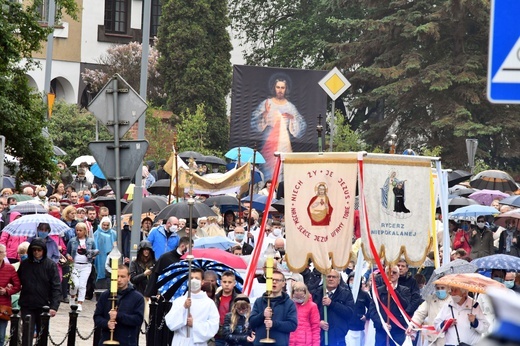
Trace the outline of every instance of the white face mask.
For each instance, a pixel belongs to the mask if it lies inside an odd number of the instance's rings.
[[[191,279],[190,282],[190,289],[192,293],[197,293],[201,288],[201,281],[197,279]]]
[[[460,303],[463,298],[460,296],[452,296],[452,300],[456,303],[458,303],[456,304]]]
[[[274,228],[272,232],[273,236],[279,237],[281,234],[282,230],[279,228]]]
[[[46,191],[42,191],[44,190],[38,192],[39,197],[45,197],[46,195]]]
[[[171,225],[169,229],[170,231],[171,232],[176,233],[178,230],[178,226],[176,225],[172,225],[172,227]]]
[[[477,227],[481,229],[483,229],[485,227],[485,223],[479,222],[481,223],[477,223]]]

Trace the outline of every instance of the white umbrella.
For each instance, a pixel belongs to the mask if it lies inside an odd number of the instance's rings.
[[[59,234],[63,232],[67,231],[71,228],[62,221],[49,214],[32,214],[30,215],[23,216],[8,224],[3,230],[3,232],[6,232],[13,236],[24,236],[33,237],[37,235],[37,228],[40,223],[49,223],[51,230],[48,234]]]
[[[83,162],[85,162],[90,165],[94,164],[96,162],[94,157],[90,155],[82,155],[84,156],[77,157],[73,162],[71,165],[72,166],[78,166]]]

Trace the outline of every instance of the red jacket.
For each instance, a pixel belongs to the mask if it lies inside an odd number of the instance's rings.
[[[467,253],[468,258],[469,256],[471,251],[471,247],[469,243],[469,239],[471,238],[470,234],[461,229],[458,229],[455,235],[455,237],[453,243],[453,250],[458,250],[456,249],[463,248]],[[462,243],[461,240],[464,236],[464,240]]]
[[[310,297],[308,302],[303,304],[295,303],[298,317],[298,326],[296,330],[290,334],[289,346],[320,346],[320,329],[319,325],[320,321],[320,314],[317,306]]]
[[[0,305],[5,305],[12,306],[11,301],[11,295],[15,294],[19,292],[21,288],[20,280],[14,267],[10,264],[3,261],[0,265],[0,287],[5,289],[9,283],[13,286],[7,290],[7,295],[0,295]]]

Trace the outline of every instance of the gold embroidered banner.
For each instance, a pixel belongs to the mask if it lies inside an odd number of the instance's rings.
[[[248,184],[251,178],[251,168],[249,164],[245,164],[239,168],[231,170],[222,175],[215,178],[208,179],[201,176],[194,172],[193,173],[182,167],[179,168],[179,188],[193,188],[194,190],[212,192],[223,190],[235,187],[242,187]]]
[[[347,268],[352,243],[354,220],[354,201],[356,189],[357,167],[357,153],[293,153],[281,155],[284,163],[285,199],[285,222],[287,243],[286,248],[288,267],[294,271],[299,272],[307,267],[308,259],[312,258],[315,267],[325,274],[331,267],[341,269]]]

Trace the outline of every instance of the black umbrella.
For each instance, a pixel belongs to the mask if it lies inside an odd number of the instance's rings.
[[[185,200],[181,202],[169,205],[160,211],[160,213],[156,216],[155,221],[160,220],[164,220],[172,216],[179,218],[190,219],[189,206]],[[192,218],[197,218],[205,216],[216,216],[215,212],[212,211],[210,207],[203,203],[195,202],[192,209]]]
[[[27,202],[21,203],[16,205],[11,211],[12,212],[16,211],[23,215],[34,214],[47,214],[48,212],[47,210],[42,204],[38,203],[33,203],[29,201]]]
[[[3,179],[3,188],[11,188],[11,189],[15,188],[15,178],[10,176],[4,176]]]
[[[457,209],[461,207],[472,205],[480,205],[478,202],[472,199],[464,197],[456,197],[448,200],[448,204],[449,212],[455,211]]]
[[[449,173],[448,174],[448,187],[451,187],[461,182],[463,182],[471,178],[472,174],[469,172],[462,170],[455,170]]]
[[[154,213],[158,212],[165,208],[169,204],[166,198],[162,196],[156,196],[148,196],[142,198],[142,212],[147,213],[149,212]],[[128,203],[124,209],[122,210],[122,214],[132,213],[132,211],[134,200]]]
[[[239,207],[239,202],[237,198],[232,196],[225,195],[222,195],[218,196],[214,196],[210,197],[203,202],[210,207],[216,206],[220,208],[221,213],[225,213],[227,210],[238,211]]]
[[[178,156],[184,160],[189,160],[187,159],[192,158],[196,160],[197,161],[205,156],[195,151],[185,151],[178,154]]]
[[[504,192],[510,191],[514,191],[518,190],[518,186],[516,184],[514,180],[510,175],[505,172],[498,170],[487,170],[481,172],[474,176],[470,182],[470,185],[475,188],[480,189],[498,190]]]
[[[210,155],[206,156],[203,156],[202,158],[195,160],[199,163],[202,163],[216,165],[226,165],[226,161],[218,157]]]
[[[271,204],[272,207],[276,209],[279,213],[284,213],[285,207],[284,202],[284,198],[282,198]]]
[[[104,206],[108,208],[109,210],[109,214],[112,215],[116,215],[116,201],[115,196],[108,196],[106,197],[102,196],[96,198],[92,200],[89,201],[99,207],[103,207]],[[120,200],[121,205],[121,209],[124,210],[128,202],[124,200]]]
[[[458,189],[450,189],[450,194],[455,195],[457,195],[463,197],[467,197],[478,190],[477,189],[469,188],[462,188]]]
[[[159,180],[158,180],[150,186],[147,190],[150,193],[154,195],[169,195],[170,193],[170,179],[161,179]]]

